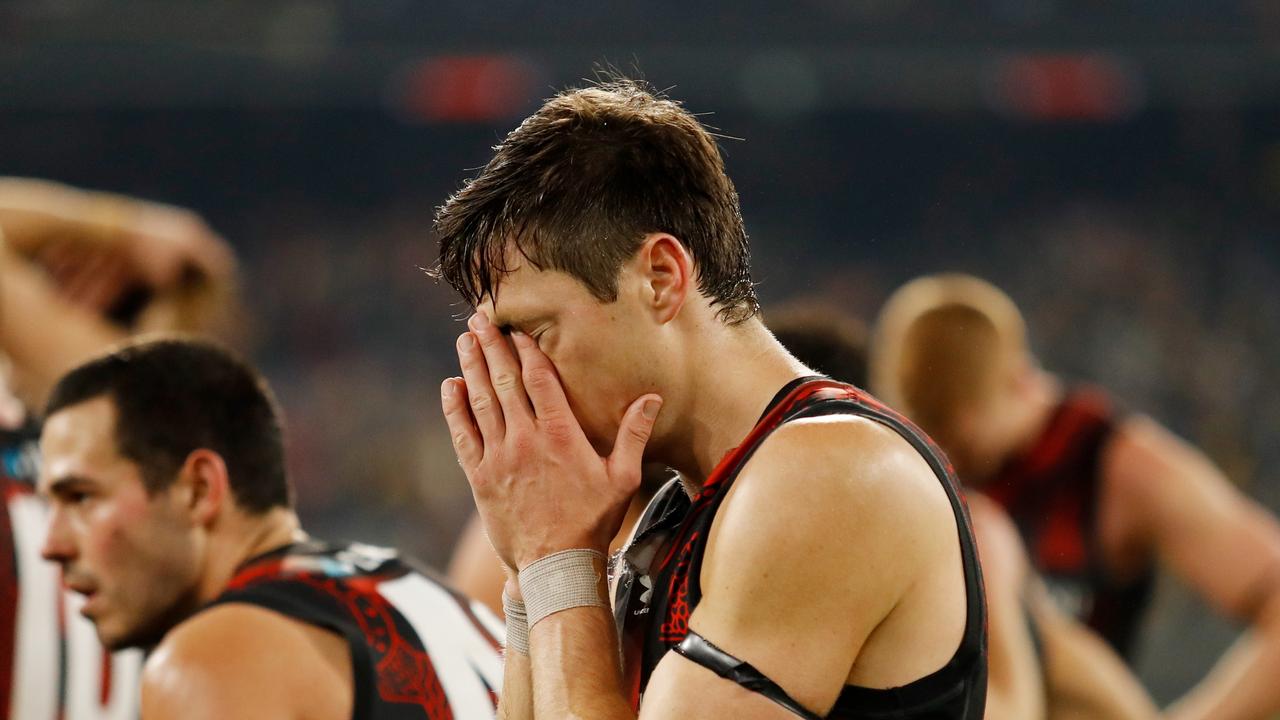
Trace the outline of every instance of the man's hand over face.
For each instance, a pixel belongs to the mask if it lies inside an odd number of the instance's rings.
[[[481,313],[469,319],[469,331],[458,338],[457,348],[463,378],[450,378],[442,386],[442,405],[458,459],[470,483],[488,535],[503,562],[517,571],[545,555],[565,549],[585,548],[606,552],[640,480],[642,455],[663,400],[655,395],[643,395],[629,406],[621,422],[612,454],[602,458],[592,447],[572,411],[554,366],[531,337],[516,331],[510,341]]]

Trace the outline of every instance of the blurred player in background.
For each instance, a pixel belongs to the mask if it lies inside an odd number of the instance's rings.
[[[240,331],[234,256],[228,246],[198,215],[187,209],[105,193],[90,192],[40,180],[0,178],[0,227],[6,247],[0,249],[0,269],[4,274],[0,310],[4,310],[0,349],[12,362],[12,391],[31,408],[40,408],[52,383],[72,366],[134,333],[152,330],[197,332],[232,341]]]
[[[1159,711],[1121,659],[1094,633],[1056,608],[1029,563],[1019,536],[1003,509],[977,492],[968,491],[968,500],[982,564],[988,601],[989,675],[986,720],[1041,720],[1045,718],[1085,720],[1134,720],[1155,718]],[[867,381],[867,334],[865,325],[832,306],[817,300],[794,301],[768,313],[767,323],[774,335],[805,365],[830,376],[862,387]]]
[[[1123,655],[1131,649],[1137,624],[1149,600],[1156,563],[1169,568],[1221,612],[1250,626],[1250,631],[1224,656],[1209,677],[1168,711],[1175,718],[1264,718],[1280,710],[1280,524],[1270,514],[1241,494],[1205,456],[1149,418],[1121,412],[1103,391],[1090,387],[1066,387],[1038,366],[1029,349],[1022,317],[1010,298],[989,283],[965,275],[943,275],[917,279],[895,292],[881,312],[872,346],[873,389],[902,409],[937,439],[952,459],[962,480],[1004,507],[1017,525],[1036,569],[1046,578],[1055,599],[1102,635]]]
[[[73,369],[52,390],[41,440],[41,492],[51,500],[52,517],[42,554],[62,566],[67,586],[85,597],[83,610],[107,648],[152,647],[142,679],[143,720],[266,719],[443,720],[493,717],[501,674],[498,640],[502,625],[485,610],[417,571],[391,550],[360,545],[330,546],[305,536],[293,508],[293,491],[286,475],[281,418],[263,379],[247,365],[211,343],[162,338],[130,345]]]
[[[111,194],[88,192],[45,181],[0,177],[0,458],[0,494],[5,504],[0,510],[0,718],[31,720],[131,719],[137,717],[138,652],[118,653],[108,661],[90,625],[79,614],[80,598],[62,591],[56,566],[38,557],[47,519],[46,507],[32,492],[38,470],[38,422],[32,409],[40,407],[59,374],[141,329],[180,329],[230,336],[236,325],[234,260],[226,244],[191,211]]]

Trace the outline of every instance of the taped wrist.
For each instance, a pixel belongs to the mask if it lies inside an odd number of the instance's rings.
[[[529,645],[528,624],[525,603],[510,597],[504,589],[502,597],[503,608],[506,622],[506,641],[505,645],[508,652],[516,652],[525,655],[529,655]]]
[[[554,613],[578,607],[610,607],[600,584],[606,568],[604,554],[594,550],[576,549],[558,552],[538,559],[521,570],[518,577],[527,612],[528,628],[532,629],[540,620]]]

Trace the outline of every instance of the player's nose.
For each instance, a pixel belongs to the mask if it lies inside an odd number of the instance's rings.
[[[50,520],[40,552],[45,560],[61,564],[74,558],[75,554],[75,543],[60,512],[55,511]]]

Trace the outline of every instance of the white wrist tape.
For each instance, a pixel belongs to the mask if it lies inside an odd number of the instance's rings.
[[[609,607],[606,590],[602,590],[601,581],[605,574],[606,562],[604,554],[593,550],[577,549],[558,552],[538,559],[521,570],[518,577],[527,612],[528,628],[532,629],[540,620],[554,613],[578,607]]]
[[[502,597],[503,608],[506,621],[506,648],[508,652],[516,652],[525,655],[529,655],[529,640],[526,607],[523,602],[512,598],[504,591]]]

